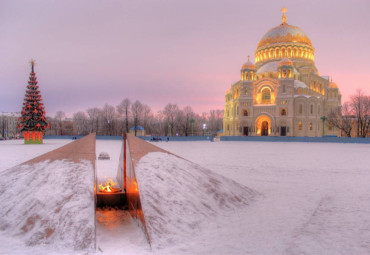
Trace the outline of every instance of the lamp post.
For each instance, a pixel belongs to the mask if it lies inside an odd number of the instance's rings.
[[[323,116],[320,118],[323,122],[323,130],[322,137],[324,137],[325,133],[324,131],[325,127],[324,129],[325,125],[324,126],[325,122],[325,120],[328,118],[325,116]]]
[[[107,120],[108,128],[108,135],[111,135],[110,128],[110,119]],[[136,133],[135,134],[136,136]]]
[[[190,119],[191,127],[191,134],[193,137],[193,129],[195,120],[192,118]]]

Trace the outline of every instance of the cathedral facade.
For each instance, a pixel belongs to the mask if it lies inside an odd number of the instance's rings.
[[[324,122],[330,111],[341,105],[341,94],[336,84],[330,81],[328,76],[320,76],[314,62],[315,51],[309,38],[300,28],[286,23],[285,8],[283,8],[282,24],[269,30],[261,39],[255,52],[255,65],[248,60],[241,68],[241,79],[233,85],[226,91],[223,124],[223,136],[307,136],[314,137],[326,135],[334,136],[338,135],[338,131]]]

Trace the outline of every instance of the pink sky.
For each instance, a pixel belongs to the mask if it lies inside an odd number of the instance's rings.
[[[315,63],[321,75],[329,75],[338,85],[343,95],[343,102],[359,89],[370,95],[370,0],[358,0],[265,1],[163,0],[105,1],[92,0],[56,1],[44,0],[22,1],[0,0],[0,70],[1,88],[0,112],[20,111],[30,71],[29,60],[34,58],[37,64],[35,68],[47,113],[53,116],[58,109],[71,113],[107,103],[115,106],[126,97],[148,104],[155,112],[161,109],[168,103],[177,103],[181,107],[189,105],[198,113],[212,109],[223,109],[225,91],[239,78],[240,68],[249,55],[253,56],[259,40],[271,28],[281,24],[281,7],[288,7],[287,23],[301,28],[311,40],[315,49]]]

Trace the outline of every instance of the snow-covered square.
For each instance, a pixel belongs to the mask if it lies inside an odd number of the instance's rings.
[[[80,251],[64,250],[64,254],[257,254],[370,254],[370,160],[369,155],[370,145],[364,144],[298,143],[245,142],[158,142],[154,144],[185,159],[185,161],[164,153],[149,153],[140,160],[137,167],[138,175],[142,175],[143,182],[139,183],[144,206],[149,216],[166,214],[167,219],[150,218],[151,226],[161,223],[160,228],[152,230],[158,233],[151,250],[140,227],[125,211],[96,210],[96,220],[97,250]],[[0,141],[1,158],[0,173],[22,162],[69,142],[65,140],[45,140],[45,145],[36,145],[32,151],[30,145],[23,145],[18,141]],[[59,243],[55,250],[41,246],[28,246],[19,238],[0,229],[0,253],[27,254],[62,254]],[[114,175],[118,165],[118,159],[121,148],[121,141],[97,140],[96,153],[108,152],[111,157],[110,161],[97,161],[98,178]],[[234,194],[248,194],[240,206],[225,200],[218,206],[208,202],[213,199],[206,197],[209,189],[205,180],[199,180],[189,185],[187,173],[195,180],[209,176],[222,189],[227,186],[229,190],[221,190],[227,199],[227,192]],[[156,204],[159,208],[151,209],[154,199],[158,200]],[[157,181],[150,187],[141,187],[152,181]],[[180,203],[171,205],[168,201],[176,201],[176,197]],[[187,208],[185,212],[175,211],[179,208]],[[161,179],[171,180],[171,183],[160,182]],[[152,197],[149,191],[156,192]],[[167,234],[174,234],[174,239]]]

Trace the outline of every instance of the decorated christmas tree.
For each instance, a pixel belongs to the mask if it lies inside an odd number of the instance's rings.
[[[31,71],[24,100],[22,109],[21,116],[18,121],[18,128],[23,132],[25,144],[38,144],[43,143],[43,133],[46,128],[49,128],[49,124],[46,122],[44,105],[42,102],[41,93],[40,93],[36,75],[35,74],[34,69],[35,61],[31,59]]]

